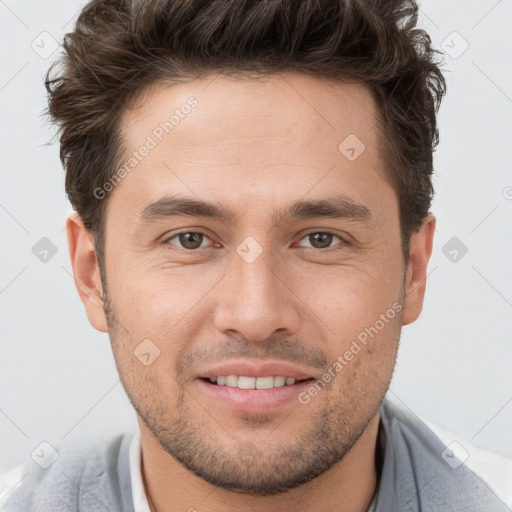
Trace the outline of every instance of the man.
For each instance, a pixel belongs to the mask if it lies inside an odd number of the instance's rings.
[[[77,213],[66,220],[69,248],[77,288],[93,328],[109,334],[121,381],[136,411],[140,432],[120,435],[106,444],[62,447],[58,460],[46,470],[32,471],[6,500],[4,511],[122,510],[127,511],[305,511],[374,512],[471,510],[500,512],[510,510],[509,461],[480,451],[465,461],[408,409],[386,396],[393,372],[402,326],[414,322],[421,312],[436,220],[429,210],[432,197],[432,154],[437,142],[436,112],[446,87],[427,34],[415,28],[418,7],[411,1],[243,1],[192,2],[183,0],[101,1],[86,4],[73,31],[65,37],[61,74],[47,77],[50,116],[60,125],[61,158],[66,169],[66,191]],[[485,474],[469,465],[480,456],[489,468]]]

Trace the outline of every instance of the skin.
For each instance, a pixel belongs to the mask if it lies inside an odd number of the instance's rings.
[[[430,213],[410,242],[410,264],[405,268],[402,259],[397,195],[387,181],[378,151],[375,102],[364,85],[339,83],[289,72],[260,81],[212,76],[167,88],[159,83],[145,90],[123,120],[122,132],[128,154],[141,146],[154,128],[193,95],[199,103],[109,194],[106,214],[105,277],[109,293],[105,297],[92,238],[76,214],[67,219],[69,249],[77,288],[93,328],[109,333],[121,381],[137,412],[142,439],[142,474],[154,510],[267,511],[367,511],[376,487],[375,454],[380,404],[391,381],[402,326],[416,321],[421,311],[425,290],[426,271],[432,248],[435,219]],[[397,302],[404,307],[307,405],[296,400],[263,413],[238,411],[205,395],[194,376],[201,370],[226,361],[287,361],[316,379],[350,348],[352,341]],[[147,205],[170,193],[229,205],[240,214],[235,222],[193,217],[163,218],[141,226],[136,215]],[[270,220],[274,212],[298,200],[329,198],[339,191],[372,210],[371,222],[326,218]],[[351,132],[364,142],[366,150],[351,162],[337,148]],[[149,339],[160,349],[160,356],[146,367],[133,354],[143,339]],[[250,235],[264,250],[251,264],[242,259],[235,249]],[[177,232],[205,232],[197,253],[188,254]],[[351,243],[335,236],[322,245],[310,234],[334,231]]]

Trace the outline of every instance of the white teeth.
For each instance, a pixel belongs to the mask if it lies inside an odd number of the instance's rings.
[[[275,384],[274,383],[275,378],[271,376],[267,376],[269,377],[258,377],[256,380],[256,389],[269,389],[273,388]]]
[[[276,387],[281,387],[287,385],[292,385],[296,382],[295,378],[280,376],[272,377],[274,376],[256,377],[230,375],[226,376],[210,377],[209,380],[212,383],[223,386],[224,385],[231,387],[237,387],[240,389],[270,389]]]
[[[274,380],[274,387],[281,387],[285,385],[285,377],[281,377],[275,377]]]
[[[238,387],[238,377],[235,375],[229,375],[227,376],[226,377],[226,386],[234,387]]]
[[[240,376],[238,378],[238,388],[243,389],[255,389],[256,385],[256,378],[254,377]]]

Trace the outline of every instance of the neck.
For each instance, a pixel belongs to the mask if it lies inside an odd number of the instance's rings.
[[[141,465],[142,477],[148,502],[152,512],[167,512],[171,503],[174,510],[190,510],[206,508],[217,511],[230,512],[242,510],[249,512],[265,512],[270,509],[276,512],[286,512],[290,510],[290,505],[304,512],[318,512],[328,510],[335,510],[341,512],[366,512],[372,500],[376,488],[377,474],[375,463],[376,446],[380,416],[378,412],[372,419],[359,439],[341,461],[316,478],[296,488],[274,496],[256,496],[229,491],[215,486],[192,474],[176,460],[163,450],[146,426],[140,420],[142,450]]]

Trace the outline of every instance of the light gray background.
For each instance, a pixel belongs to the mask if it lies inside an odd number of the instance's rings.
[[[512,133],[511,0],[424,0],[420,25],[428,30],[437,48],[442,46],[453,56],[445,55],[448,92],[439,117],[441,142],[436,155],[435,199],[432,209],[438,221],[423,313],[418,321],[402,330],[402,344],[390,392],[417,413],[462,436],[481,447],[512,457],[512,183],[511,160]],[[135,415],[118,379],[107,334],[97,332],[89,324],[72,279],[64,226],[65,217],[72,211],[64,193],[64,175],[58,155],[58,144],[45,146],[54,132],[39,115],[45,106],[44,73],[60,50],[45,59],[36,52],[50,51],[51,36],[59,41],[71,27],[83,1],[0,0],[0,59],[1,157],[0,216],[2,241],[0,287],[0,471],[27,457],[44,440],[53,445],[135,429]],[[47,237],[57,246],[58,253],[44,264],[31,251],[40,238]],[[443,246],[454,236],[468,247],[468,253],[453,263],[443,252]],[[466,40],[470,47],[459,57]]]

